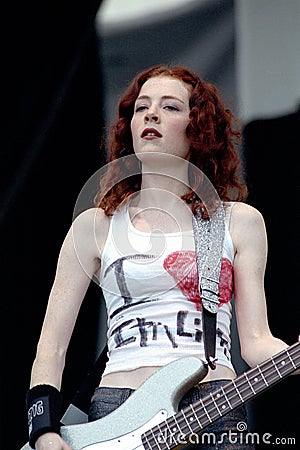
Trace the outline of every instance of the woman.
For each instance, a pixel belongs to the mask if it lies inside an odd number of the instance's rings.
[[[210,218],[209,199],[201,198],[203,181],[207,176],[224,205],[226,225],[219,288],[220,294],[217,318],[216,365],[180,402],[180,409],[236,377],[230,354],[231,299],[234,293],[237,323],[242,357],[249,366],[255,366],[288,346],[271,334],[268,324],[264,287],[264,276],[267,254],[267,242],[264,221],[259,211],[245,203],[247,189],[242,177],[239,157],[236,149],[240,135],[234,116],[223,104],[216,88],[184,66],[169,67],[157,66],[144,71],[137,75],[119,101],[118,118],[111,131],[109,145],[109,164],[95,200],[96,208],[89,209],[76,218],[61,248],[55,280],[53,285],[32,371],[30,390],[26,396],[29,412],[38,397],[45,396],[49,400],[52,418],[47,426],[38,425],[31,413],[31,445],[38,449],[67,450],[71,448],[59,435],[59,420],[60,388],[66,353],[78,312],[91,279],[99,280],[108,309],[108,340],[109,358],[100,383],[92,399],[89,420],[94,421],[115,409],[157,369],[182,356],[194,355],[204,357],[201,321],[201,298],[199,294],[192,220],[193,213],[200,210],[204,220]],[[237,422],[246,421],[245,407],[233,411],[210,426],[207,431],[215,433],[220,445],[196,444],[191,448],[252,448],[244,443],[233,444],[224,436],[230,429],[236,431]]]

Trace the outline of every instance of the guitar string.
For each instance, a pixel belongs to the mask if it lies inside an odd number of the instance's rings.
[[[289,372],[293,371],[296,366],[292,363],[295,361],[290,360],[289,353],[293,353],[293,349],[289,348],[288,351],[284,351],[284,354],[279,355],[263,364],[260,367],[263,367],[263,365],[267,366],[268,371],[269,370],[271,369],[271,374],[273,374],[277,372],[276,368],[276,364],[274,367],[274,363],[276,360],[277,364],[284,362],[285,363],[284,368],[289,370],[287,371],[282,371],[281,376],[282,377],[287,376]],[[253,375],[255,375],[258,369],[259,369],[259,366],[252,369],[247,373],[252,372],[252,379],[250,375],[250,377],[246,378],[246,382],[241,379],[239,385],[239,387],[243,387],[243,385],[246,385],[246,389],[239,391],[243,393],[246,392],[251,392],[249,389],[249,381],[254,380]],[[221,416],[219,415],[212,417],[206,414],[206,415],[201,416],[207,419],[207,416],[212,420],[216,419]],[[208,402],[206,398],[202,399],[206,402],[207,409],[213,404],[214,400],[212,400],[212,402]],[[184,427],[189,427],[194,424],[192,424],[188,425],[186,420],[185,418],[181,421],[184,425]],[[229,395],[230,392],[234,392],[236,395],[236,389],[231,389],[227,387],[227,394]],[[292,369],[291,371],[286,365],[285,358],[288,358],[288,365],[290,365]],[[179,425],[179,429],[181,428],[179,424],[180,423],[180,418],[179,420],[175,422]],[[274,380],[269,379],[271,385],[272,383],[273,385]],[[173,417],[170,417],[167,421],[171,421]],[[155,427],[150,431],[155,432]],[[265,382],[262,384],[263,388],[266,384]],[[254,393],[259,393],[259,389],[255,392],[254,390]],[[189,407],[187,407],[184,411],[188,411]],[[189,417],[191,418],[195,417],[194,413],[193,415]],[[275,381],[279,380],[276,376]],[[180,411],[176,416],[180,415]],[[187,419],[188,418],[188,414],[186,414]],[[244,373],[240,376],[243,377]],[[217,390],[215,394],[219,393],[218,392]],[[256,388],[257,386],[257,380],[256,382]],[[216,402],[218,400],[216,399],[215,399]],[[195,403],[193,406],[195,407]],[[161,429],[160,432],[161,434]]]
[[[217,397],[221,391],[232,397],[232,392],[236,396],[240,393],[244,401],[248,399],[241,394],[245,393],[254,392],[254,395],[258,394],[262,388],[266,386],[269,387],[281,378],[285,377],[300,365],[300,361],[296,362],[294,358],[300,357],[298,350],[299,343],[296,343],[276,356],[253,368],[247,371],[247,377],[245,381],[245,373],[240,376],[238,382],[236,378],[230,385],[218,389],[212,397],[209,395],[203,398],[202,400],[206,405],[208,411],[212,406],[215,411],[214,403],[218,401],[221,397]],[[193,419],[195,415],[190,406],[184,409],[186,415],[182,415],[180,411],[176,414],[177,418],[180,414],[183,418],[176,420],[179,430],[183,429],[184,427],[188,429],[196,423],[193,421],[188,424],[187,419]],[[207,413],[203,415],[203,407],[201,408],[200,402],[193,403],[193,408],[195,412],[200,412],[198,418],[201,424],[201,419],[205,418],[207,422],[203,424],[202,428],[214,420],[225,414],[211,416]],[[266,372],[271,370],[271,375],[278,373],[278,375],[273,379],[269,379],[269,384],[265,382],[264,378],[260,372],[264,372],[266,379],[269,375]],[[174,429],[171,423],[174,419],[174,414],[165,421],[169,430]],[[258,387],[257,391],[252,391],[250,387],[250,381],[255,381],[255,387]],[[156,426],[144,433],[145,436],[150,433],[155,434],[155,430],[158,426]],[[232,409],[240,404],[240,399],[234,407],[227,399],[230,409]],[[278,365],[281,364],[281,366],[282,372],[278,371]],[[222,404],[226,406],[222,399],[223,403],[219,405],[222,409]],[[295,350],[295,357],[292,359],[294,351]],[[174,439],[174,444],[178,443]],[[162,432],[159,426],[161,436]],[[242,388],[246,386],[246,390]],[[257,385],[260,381],[260,386]],[[184,426],[180,425],[181,422]],[[223,410],[227,409],[228,406]]]
[[[169,449],[175,447],[169,447],[166,441],[169,437],[170,444],[178,445],[179,442],[178,439],[180,435],[180,441],[190,434],[188,429],[196,423],[193,421],[189,425],[187,421],[189,417],[193,419],[196,417],[197,422],[199,423],[197,416],[192,411],[192,416],[188,411],[189,407],[183,411],[187,413],[184,416],[180,411],[177,415],[178,418],[181,414],[181,420],[180,418],[176,421],[177,425],[176,430],[179,431],[177,440],[174,436],[174,432],[168,435],[162,440],[159,441],[162,443],[157,446],[153,447],[153,440],[156,440],[157,431],[153,428],[150,432],[153,434],[153,438],[147,439],[151,449],[159,448],[157,449],[165,448]],[[206,418],[206,423],[203,422],[202,427],[203,428],[211,422],[219,418],[220,416],[219,414],[215,415],[200,415],[201,420]],[[247,382],[247,389],[241,392],[250,392],[249,387]],[[195,429],[194,434],[201,432],[201,426],[199,430]],[[160,436],[163,436],[163,432],[159,427]],[[161,444],[166,445],[166,447],[161,447]],[[237,407],[240,402],[232,408]],[[207,417],[211,418],[208,422]],[[287,375],[288,374],[283,374],[283,376]],[[190,408],[192,410],[192,404]],[[225,409],[224,411],[223,416],[225,413]],[[278,377],[275,378],[278,380]],[[172,419],[172,417],[169,418]]]
[[[258,387],[257,392],[255,394],[260,392],[258,391],[267,384],[267,387],[275,382],[279,378],[271,379],[269,375],[269,384],[264,381],[257,367],[256,367],[251,370],[252,374],[248,378],[243,378],[246,374],[242,374],[240,380],[239,378],[238,383],[236,379],[233,381],[236,382],[222,388],[214,394],[214,401],[219,401],[216,397],[220,390],[224,390],[227,395],[232,397],[233,392],[235,396],[239,395],[237,393],[238,390],[242,394],[246,392],[250,392],[249,387],[249,381],[255,381],[256,387]],[[285,362],[284,369],[286,370],[282,370],[281,375],[283,377],[287,375],[290,370],[287,363],[281,358],[278,362],[280,363]],[[271,376],[276,372],[276,368],[274,371],[274,366],[272,360],[266,365],[269,372],[271,368]],[[206,405],[207,409],[211,406],[213,406],[213,401],[207,396],[203,401]],[[292,371],[295,367],[290,364]],[[258,378],[257,376],[258,375],[262,378]],[[247,389],[243,389],[244,386]],[[203,415],[204,418],[207,415]],[[268,378],[268,375],[265,376]],[[246,397],[243,399],[246,400]],[[255,378],[257,378],[256,382]],[[259,387],[258,383],[260,383]],[[195,403],[194,406],[195,409]]]
[[[259,377],[255,375],[260,375],[254,367],[252,375],[247,378],[244,378],[245,374],[241,375],[241,378],[238,383],[234,379],[235,383],[230,383],[230,385],[226,386],[215,392],[213,400],[208,396],[203,399],[202,400],[206,407],[208,413],[201,414],[200,419],[206,419],[206,424],[221,416],[218,414],[213,416],[208,414],[211,410],[215,411],[214,402],[220,399],[216,397],[221,391],[229,396],[233,401],[232,392],[237,399],[238,392],[240,393],[244,401],[246,401],[247,397],[242,395],[251,393],[251,389],[249,385],[250,381],[252,381]],[[255,381],[257,390],[252,392],[256,394],[260,393],[261,389],[266,386],[265,382],[262,383],[262,379],[257,379],[259,380]],[[285,362],[284,369],[281,373],[281,377],[287,376],[290,372],[294,370],[294,366],[290,364],[291,371],[288,367],[288,363]],[[238,404],[230,403],[227,399],[226,403],[222,398],[222,403],[218,402],[221,408],[224,404],[227,410],[226,404],[228,403],[231,410],[232,409],[240,404],[240,400],[236,403]],[[271,375],[276,374],[276,369],[274,370],[273,362],[269,361],[268,370],[272,369],[271,370]],[[269,378],[269,384],[267,384],[267,388],[271,385],[276,381],[278,381],[278,377],[273,379]],[[201,411],[203,411],[201,404],[196,402],[193,406],[196,411],[197,411],[198,406]],[[280,363],[284,360],[279,360]],[[260,382],[260,385],[257,384]],[[207,418],[209,419],[207,422]]]

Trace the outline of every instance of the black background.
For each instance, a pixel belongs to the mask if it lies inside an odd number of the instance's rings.
[[[1,291],[1,449],[19,449],[27,440],[25,394],[29,384],[31,366],[54,274],[58,253],[63,239],[71,223],[75,202],[84,183],[104,162],[105,157],[100,147],[104,122],[104,98],[101,59],[101,40],[95,31],[94,20],[101,1],[87,0],[80,6],[73,2],[50,2],[12,3],[2,8],[1,42],[2,46],[1,133]],[[269,237],[269,258],[266,277],[266,291],[268,300],[270,324],[273,333],[290,344],[296,341],[299,330],[299,301],[297,293],[299,225],[298,186],[299,112],[274,119],[253,121],[244,127],[244,146],[250,189],[249,202],[260,209],[265,218]],[[70,346],[63,382],[64,404],[68,404],[95,357],[100,293],[96,285],[91,283]],[[299,394],[299,377],[290,377],[250,403],[253,428],[262,434],[268,432],[280,437],[295,436],[295,424],[299,424],[299,409],[293,407]]]

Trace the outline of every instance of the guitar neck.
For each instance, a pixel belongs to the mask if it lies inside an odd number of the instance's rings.
[[[228,413],[242,404],[250,400],[286,377],[300,367],[300,343],[298,342],[265,361],[261,364],[245,372],[222,387],[172,416],[165,421],[147,431],[142,437],[143,446],[147,450],[162,450],[174,448],[183,443],[183,437],[188,440],[188,436],[199,433],[220,417]]]

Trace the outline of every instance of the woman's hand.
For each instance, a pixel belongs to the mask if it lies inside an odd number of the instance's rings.
[[[72,448],[63,440],[59,434],[51,432],[49,432],[40,436],[37,440],[35,444],[35,449],[38,450],[72,450]]]

